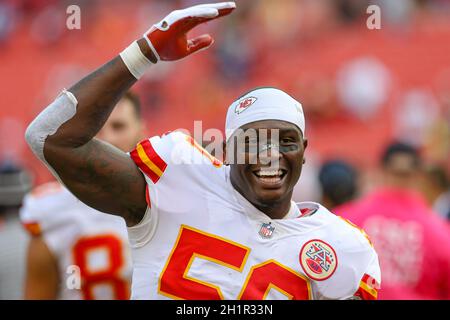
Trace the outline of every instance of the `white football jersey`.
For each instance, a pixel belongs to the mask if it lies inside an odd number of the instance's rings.
[[[84,204],[59,183],[53,182],[38,187],[25,197],[23,206],[20,212],[21,219],[26,229],[33,235],[41,235],[47,246],[57,260],[58,264],[60,283],[59,299],[67,300],[72,299],[129,299],[132,267],[126,224],[122,218],[97,211]]]
[[[234,189],[229,179],[229,167],[222,164],[203,149],[190,137],[177,131],[161,137],[154,137],[139,143],[130,155],[145,176],[148,185],[147,192],[149,207],[142,221],[137,225],[128,229],[132,251],[134,268],[132,286],[132,299],[343,299],[358,296],[363,299],[375,299],[380,281],[380,270],[377,255],[365,233],[347,221],[333,214],[317,203],[307,202],[292,205],[290,211],[284,219],[272,219],[256,208]]]

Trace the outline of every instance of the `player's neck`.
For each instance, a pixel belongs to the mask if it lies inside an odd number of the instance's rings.
[[[283,201],[283,202],[268,206],[264,205],[260,205],[252,203],[255,207],[264,213],[272,219],[283,219],[288,213],[291,207],[291,201],[289,197],[288,201]]]
[[[285,217],[288,213],[291,208],[292,191],[287,194],[284,198],[276,202],[268,203],[267,204],[263,203],[256,203],[247,197],[245,193],[240,189],[238,185],[234,183],[233,179],[231,179],[231,183],[234,189],[244,198],[257,209],[265,214],[272,219],[281,219]]]

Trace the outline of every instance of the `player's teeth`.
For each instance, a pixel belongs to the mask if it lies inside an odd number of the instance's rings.
[[[264,170],[260,170],[255,173],[259,176],[278,176],[282,175],[282,170],[275,170],[267,171],[269,170],[262,171]]]
[[[265,183],[276,183],[282,180],[281,179],[279,176],[272,176],[270,177],[260,177],[260,180]]]

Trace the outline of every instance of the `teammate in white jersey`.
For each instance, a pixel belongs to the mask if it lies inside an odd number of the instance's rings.
[[[25,298],[30,299],[129,299],[132,268],[128,237],[124,220],[116,216],[106,215],[85,205],[58,182],[51,182],[38,187],[25,198],[21,213],[22,223],[32,235],[28,248],[27,271]],[[121,100],[97,136],[123,150],[131,150],[142,137],[142,129],[139,100],[133,93],[127,93]]]
[[[305,121],[301,104],[284,92],[274,88],[261,88],[250,91],[232,103],[228,110],[226,122],[226,160],[223,164],[199,146],[190,136],[176,132],[142,141],[131,153],[125,154],[93,138],[113,108],[116,100],[145,73],[151,65],[161,60],[170,61],[181,59],[212,44],[212,36],[204,35],[188,40],[186,33],[197,25],[231,13],[235,7],[234,1],[196,6],[174,11],[147,31],[142,38],[134,42],[117,57],[64,92],[36,118],[27,130],[27,141],[35,153],[67,186],[82,201],[99,210],[114,213],[125,218],[132,247],[133,265],[132,299],[298,299],[375,299],[381,278],[377,255],[364,232],[315,203],[301,203],[297,205],[291,201],[293,189],[300,176],[307,144],[305,137]]]

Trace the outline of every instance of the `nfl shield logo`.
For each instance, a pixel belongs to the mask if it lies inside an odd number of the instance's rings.
[[[259,234],[261,237],[266,239],[271,238],[275,229],[275,227],[271,225],[270,221],[269,223],[264,223],[262,224],[260,229]]]

